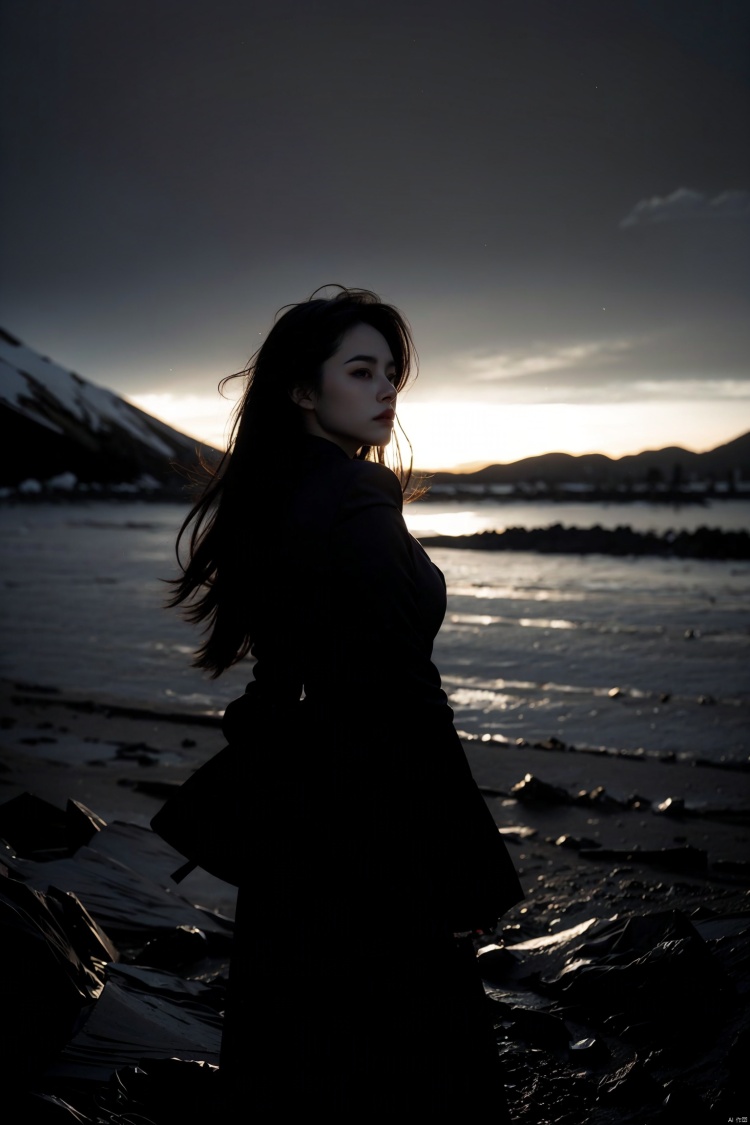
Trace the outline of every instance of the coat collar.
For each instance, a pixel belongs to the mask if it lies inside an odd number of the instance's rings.
[[[303,448],[306,454],[312,457],[329,459],[342,458],[347,460],[351,459],[348,455],[338,444],[325,438],[310,434],[303,435]]]

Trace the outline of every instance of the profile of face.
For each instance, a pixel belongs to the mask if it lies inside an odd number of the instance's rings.
[[[361,322],[343,334],[339,348],[322,364],[319,391],[296,390],[292,398],[303,411],[304,425],[308,433],[325,438],[337,444],[352,458],[363,445],[382,446],[390,442],[394,423],[397,392],[394,384],[398,375],[391,350],[384,336],[370,325]]]

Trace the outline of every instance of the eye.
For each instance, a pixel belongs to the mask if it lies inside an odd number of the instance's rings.
[[[354,370],[350,373],[356,377],[371,377],[371,371],[366,368],[362,368]]]

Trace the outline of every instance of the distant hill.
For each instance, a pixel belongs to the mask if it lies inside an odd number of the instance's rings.
[[[186,478],[174,466],[189,470],[197,466],[200,454],[209,460],[220,455],[211,447],[197,442],[115,395],[42,356],[0,328],[0,486],[24,486],[27,493],[37,490],[32,482],[51,483],[51,487],[66,490],[82,485],[133,491],[182,492]]]
[[[460,489],[482,486],[488,489],[501,486],[542,485],[551,490],[574,486],[605,493],[641,486],[652,488],[683,489],[693,482],[726,483],[738,484],[750,480],[750,432],[705,453],[694,453],[676,446],[648,451],[615,459],[601,454],[573,455],[562,453],[551,453],[506,464],[491,465],[472,472],[437,472],[429,475],[433,486]]]

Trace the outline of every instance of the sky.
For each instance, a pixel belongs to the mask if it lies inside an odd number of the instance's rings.
[[[407,314],[420,356],[420,375],[398,404],[418,468],[448,468],[556,451],[622,454],[674,444],[702,451],[750,430],[750,7],[742,0],[378,0],[3,0],[0,4],[0,239],[0,324],[32,347],[195,436],[221,445],[231,404],[217,395],[218,379],[242,368],[264,338],[278,309],[329,282],[372,289]]]

